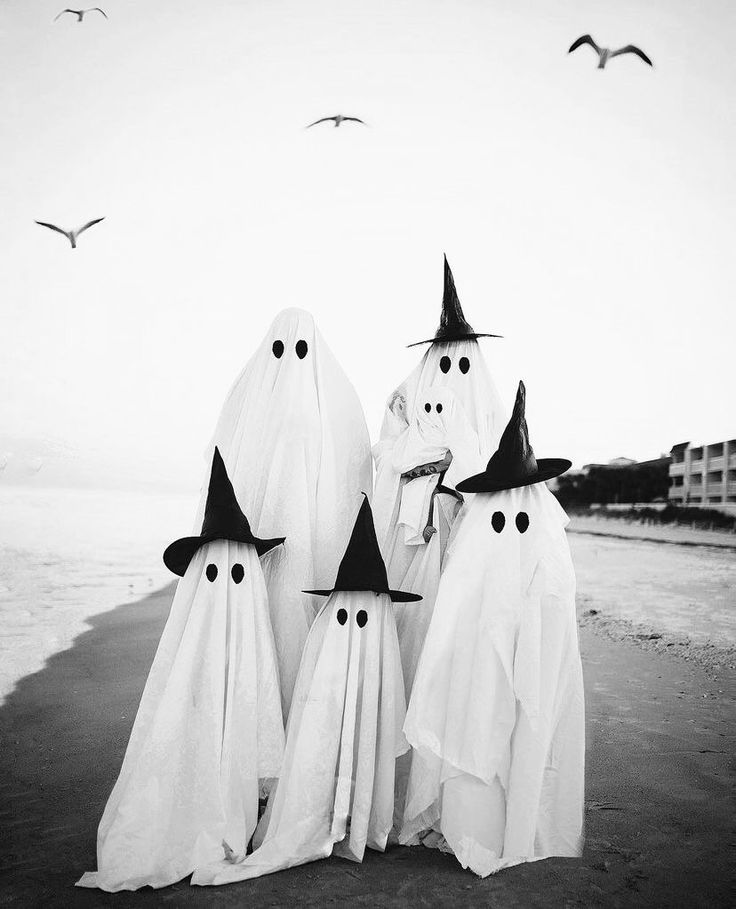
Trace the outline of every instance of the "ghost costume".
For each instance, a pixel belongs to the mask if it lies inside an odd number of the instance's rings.
[[[440,325],[433,339],[422,342],[430,345],[418,366],[390,395],[386,407],[380,437],[382,441],[399,436],[407,426],[422,396],[433,386],[442,386],[450,389],[460,402],[473,429],[478,437],[481,453],[485,460],[494,451],[505,422],[505,411],[480,349],[477,338],[498,336],[476,333],[464,317],[449,264],[444,258],[445,280]]]
[[[362,408],[354,389],[318,331],[310,314],[300,309],[286,309],[277,316],[262,343],[235,382],[225,402],[211,443],[220,447],[238,498],[258,534],[269,537],[277,531],[286,536],[286,544],[263,561],[282,686],[282,707],[286,717],[307,632],[315,613],[314,600],[301,592],[304,587],[327,583],[335,574],[340,557],[339,542],[347,538],[362,490],[372,490],[370,443]]]
[[[400,841],[415,844],[419,839],[453,852],[461,863],[483,877],[513,864],[554,856],[576,856],[581,853],[584,785],[584,701],[575,612],[575,578],[565,533],[566,515],[541,480],[561,473],[570,463],[555,459],[536,462],[526,434],[522,384],[512,418],[497,452],[485,472],[458,484],[461,490],[475,493],[459,520],[447,556],[431,622],[417,671],[404,729],[414,753]]]
[[[430,619],[446,544],[462,497],[455,497],[455,486],[460,479],[482,467],[478,439],[456,397],[448,387],[435,386],[418,398],[410,423],[397,438],[378,442],[373,449],[376,462],[376,483],[373,502],[377,533],[385,557],[389,581],[394,586],[414,590],[423,596],[422,610],[400,604],[395,610],[407,696],[410,692],[416,666]],[[449,451],[452,457],[449,468],[432,467],[432,473],[409,478],[406,474],[423,465],[435,465],[446,457]]]
[[[194,868],[222,856],[224,845],[236,852],[244,852],[258,821],[259,780],[279,774],[284,744],[277,664],[264,580],[258,552],[281,541],[261,541],[233,526],[211,502],[218,494],[215,484],[223,481],[224,467],[220,476],[215,462],[203,537],[184,540],[189,552],[198,541],[202,544],[191,555],[177,590],[144,690],[118,780],[107,803],[98,829],[97,854],[98,871],[85,874],[77,885],[111,891],[134,890],[147,885],[158,889],[190,875]],[[201,540],[222,533],[236,538]]]
[[[419,600],[415,595],[389,589],[366,498],[362,506],[332,590],[312,591],[329,597],[311,627],[301,663],[289,721],[283,770],[254,838],[255,851],[240,862],[226,861],[195,871],[192,884],[220,884],[255,877],[337,854],[360,863],[366,847],[383,851],[393,823],[395,761],[408,747],[401,730],[406,709],[392,601]]]

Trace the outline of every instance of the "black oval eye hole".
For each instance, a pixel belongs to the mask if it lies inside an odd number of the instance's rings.
[[[218,567],[213,563],[209,563],[206,569],[206,577],[210,582],[214,582],[217,577],[218,573]]]
[[[340,625],[344,625],[346,623],[348,616],[347,612],[344,608],[340,608],[337,612],[337,620]]]
[[[528,528],[530,523],[528,514],[524,512],[519,512],[516,517],[515,521],[517,529],[520,533],[524,533]]]
[[[491,521],[492,527],[497,533],[501,533],[504,528],[505,524],[505,516],[501,511],[496,511],[493,515]]]
[[[359,627],[362,628],[366,625],[368,618],[367,612],[362,609],[357,612],[356,617],[356,622]]]
[[[461,357],[458,364],[461,372],[466,375],[470,368],[470,360],[466,357]]]
[[[451,359],[447,356],[443,356],[440,361],[440,368],[443,373],[448,373],[451,367]]]
[[[244,577],[244,569],[242,564],[237,563],[232,566],[231,575],[233,580],[236,584],[240,584]]]
[[[440,403],[439,402],[436,406],[436,409],[438,413],[441,413],[443,409],[443,405]]]
[[[431,404],[429,403],[425,403],[424,408],[427,413],[431,412]]]
[[[272,346],[272,352],[276,358],[281,358],[284,352],[284,343],[280,340],[275,340]]]
[[[307,342],[303,340],[298,340],[295,346],[296,353],[299,359],[304,359],[307,354],[308,350],[308,346]]]

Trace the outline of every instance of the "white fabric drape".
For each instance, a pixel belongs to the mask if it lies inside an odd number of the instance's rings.
[[[217,540],[198,550],[178,586],[141,700],[121,770],[100,822],[97,847],[98,871],[85,874],[77,885],[114,891],[167,886],[190,874],[195,867],[222,856],[224,842],[234,851],[243,853],[257,823],[259,780],[275,777],[280,772],[284,742],[277,664],[263,572],[253,545]],[[236,563],[244,568],[244,578],[237,584],[230,572]],[[208,579],[205,569],[212,564],[218,569],[214,582]]]
[[[405,713],[405,702],[392,602],[388,595],[357,591],[333,593],[316,618],[307,641],[295,690],[282,772],[254,838],[255,851],[240,862],[223,861],[197,870],[191,883],[203,885],[221,884],[255,877],[336,854],[361,862],[366,846],[383,851],[393,822],[395,761],[408,747],[401,729]]]
[[[484,876],[509,865],[553,855],[579,856],[582,845],[584,767],[584,703],[575,611],[575,579],[564,529],[567,517],[543,483],[523,488],[474,496],[458,521],[446,558],[433,615],[414,682],[404,730],[414,750],[401,841],[415,843],[417,834],[431,828],[438,831],[463,865]],[[500,533],[491,526],[495,511],[504,515],[505,523]]]
[[[420,593],[423,599],[419,608],[414,604],[396,604],[396,615],[406,690],[409,695],[424,638],[432,613],[443,556],[457,508],[457,500],[442,492],[434,497],[432,524],[436,531],[427,542],[422,534],[429,520],[430,502],[438,484],[438,474],[401,480],[401,474],[420,465],[440,460],[450,451],[453,459],[441,482],[444,487],[452,488],[462,479],[482,469],[484,462],[480,454],[478,438],[456,396],[450,388],[432,385],[417,396],[410,422],[397,436],[387,438],[374,445],[376,464],[376,485],[373,502],[373,510],[379,542],[382,548],[391,587]]]
[[[370,442],[361,405],[354,389],[318,331],[311,315],[301,309],[282,310],[227,395],[206,459],[210,463],[214,446],[219,447],[236,495],[257,537],[285,536],[287,541],[263,558],[282,687],[282,708],[287,716],[302,649],[316,610],[312,598],[300,592],[304,589],[328,587],[333,580],[363,492],[372,493]],[[198,516],[201,521],[206,497],[205,485]]]
[[[419,364],[388,398],[380,436],[381,441],[399,435],[407,426],[419,400],[433,385],[449,388],[463,407],[465,414],[478,438],[484,465],[496,449],[507,419],[504,407],[487,366],[477,340],[464,340],[429,345]],[[449,369],[445,372],[441,367],[449,362]]]

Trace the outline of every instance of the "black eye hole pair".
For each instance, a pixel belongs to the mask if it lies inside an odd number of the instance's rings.
[[[505,515],[501,511],[496,511],[492,516],[491,523],[493,528],[496,533],[501,533],[505,526],[506,520]],[[522,511],[516,515],[515,522],[517,529],[521,534],[525,533],[529,526],[529,517],[527,513]]]
[[[445,355],[440,359],[440,368],[443,373],[448,373],[452,364],[451,358]],[[464,356],[459,359],[458,366],[462,374],[467,374],[470,368],[470,360]]]
[[[427,413],[431,412],[432,408],[432,404],[428,402],[424,404],[424,408]],[[443,406],[440,402],[436,406],[436,410],[439,414],[443,411]]]
[[[362,628],[366,625],[368,618],[366,610],[360,609],[356,615],[356,622],[359,627]],[[337,620],[340,625],[343,625],[347,622],[348,614],[344,608],[340,608],[337,612]]]
[[[240,584],[244,577],[244,569],[241,563],[237,563],[232,566],[231,573],[232,579],[236,584]],[[209,563],[206,569],[206,577],[210,582],[214,582],[218,575],[218,567],[213,563]]]
[[[296,353],[299,359],[304,359],[308,351],[308,346],[307,342],[303,340],[298,340],[295,346]],[[283,342],[280,340],[275,340],[272,346],[272,352],[277,359],[282,357],[285,349]]]

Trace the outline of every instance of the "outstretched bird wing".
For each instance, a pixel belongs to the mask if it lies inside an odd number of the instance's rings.
[[[334,121],[336,118],[336,116],[328,116],[330,117],[325,117],[313,122],[304,128],[309,128],[320,123],[330,121]]]
[[[85,224],[81,227],[75,231],[76,236],[80,235],[83,232],[92,226],[104,220],[104,216],[90,221]]]
[[[598,53],[600,53],[600,48],[588,33],[578,38],[569,48],[568,53],[571,53],[584,44],[588,44]]]
[[[34,222],[41,226],[43,226],[60,233],[61,234],[68,238],[68,233],[64,230],[53,224],[45,222],[36,221]]]
[[[360,119],[356,117],[344,116],[343,119],[345,121],[352,121],[360,123],[366,126],[365,122]]]
[[[106,19],[108,18],[105,12],[100,8],[97,7],[86,10],[86,12],[93,11],[97,11],[101,13]]]
[[[70,9],[64,9],[55,17],[53,21],[57,21],[60,17],[66,13],[70,13],[76,15],[77,15],[77,11]],[[40,222],[35,222],[38,223],[42,223]],[[48,226],[50,225],[46,225],[44,226]]]
[[[652,62],[646,54],[637,47],[633,45],[628,45],[626,46],[611,52],[611,57],[613,57],[627,53],[632,53],[636,55],[649,65],[653,66]]]

